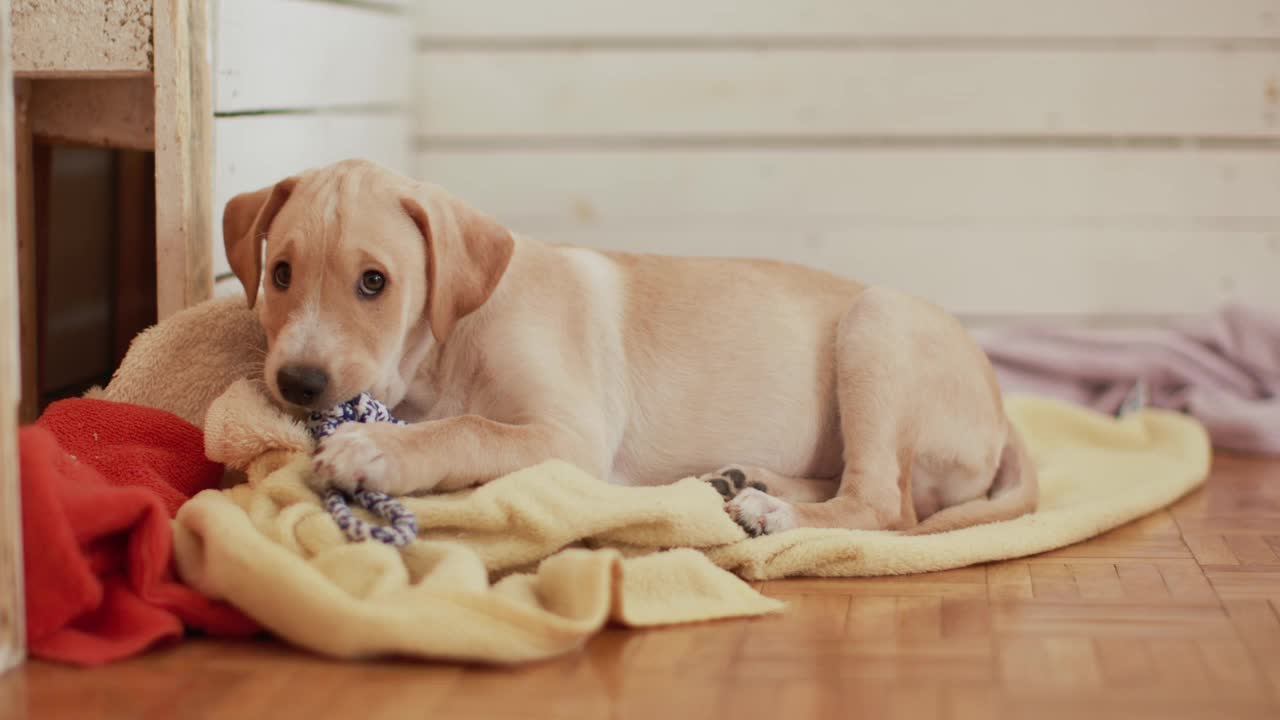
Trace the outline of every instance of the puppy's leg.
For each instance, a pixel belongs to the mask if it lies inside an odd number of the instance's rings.
[[[312,466],[318,478],[348,491],[360,487],[395,495],[434,490],[454,490],[484,483],[514,471],[551,459],[563,459],[599,476],[604,470],[600,459],[604,454],[590,438],[552,423],[507,424],[472,415],[400,426],[386,423],[347,424],[323,442]]]
[[[939,480],[939,487],[927,488],[931,494],[944,498],[944,506],[985,494],[993,480],[1005,437],[1003,409],[988,361],[956,320],[921,300],[874,287],[862,293],[841,323],[837,338],[837,387],[845,464],[837,493],[825,502],[791,502],[747,487],[727,504],[728,511],[751,533],[770,533],[797,527],[900,530],[918,522],[911,481],[914,469]]]

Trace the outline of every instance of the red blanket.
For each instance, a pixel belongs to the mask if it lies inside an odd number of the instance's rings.
[[[217,487],[223,467],[204,458],[202,431],[172,414],[140,406],[76,398],[52,404],[34,426],[20,431],[21,477],[27,631],[31,653],[37,657],[87,665],[103,663],[136,654],[158,642],[181,637],[185,626],[220,635],[245,635],[257,632],[258,626],[230,606],[210,600],[173,578],[170,519],[185,500],[201,490]]]

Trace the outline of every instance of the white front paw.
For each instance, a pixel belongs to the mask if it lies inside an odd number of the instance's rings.
[[[726,510],[735,521],[750,535],[755,536],[780,532],[795,528],[797,524],[793,506],[785,500],[769,495],[754,488],[745,488],[725,505]]]
[[[361,488],[382,492],[394,493],[399,480],[396,476],[394,460],[378,442],[373,428],[365,425],[352,424],[340,428],[322,442],[313,460],[313,471],[320,481],[348,492]]]

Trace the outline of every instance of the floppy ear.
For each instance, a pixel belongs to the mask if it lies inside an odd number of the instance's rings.
[[[401,204],[417,226],[426,244],[428,293],[427,306],[432,333],[439,342],[445,342],[457,321],[479,308],[493,294],[514,253],[514,241],[509,231],[500,224],[440,190],[426,185],[416,185],[413,194],[401,198]]]
[[[223,230],[225,249],[231,268],[244,288],[251,309],[255,304],[262,273],[262,250],[270,225],[298,182],[298,177],[289,177],[273,186],[235,196],[227,203],[223,217]]]

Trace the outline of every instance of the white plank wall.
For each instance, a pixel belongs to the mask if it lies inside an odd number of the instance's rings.
[[[519,230],[547,239],[610,248],[683,254],[768,256],[804,263],[919,292],[968,317],[1153,318],[1205,312],[1230,299],[1280,305],[1280,44],[1280,0],[976,0],[962,4],[923,0],[650,0],[553,0],[516,4],[490,0],[423,0],[418,9],[417,106],[418,174],[444,184]]]
[[[1137,52],[1125,50],[815,49],[715,50],[507,51],[457,51],[437,54],[421,67],[420,116],[431,133],[446,136],[733,136],[752,135],[829,136],[1048,135],[1196,135],[1262,137],[1280,132],[1280,51],[1239,50],[1228,53],[1181,49]]]
[[[650,0],[541,0],[517,5],[509,0],[420,0],[420,26],[423,36],[448,39],[485,38],[567,38],[579,43],[618,38],[678,39],[689,38],[871,38],[971,39],[1044,37],[1061,38],[1280,38],[1280,9],[1273,0],[969,0],[960,3],[935,0]]]
[[[367,7],[302,0],[220,0],[216,107],[221,113],[342,106],[403,106],[413,90],[404,73],[411,52],[410,31],[411,20],[397,13],[372,11]]]
[[[409,0],[380,0],[376,2],[335,2],[327,0],[217,0],[213,13],[215,33],[215,214],[219,221],[226,202],[237,193],[258,189],[304,169],[351,157],[367,157],[406,173],[414,169],[412,116],[413,82],[413,3]],[[224,279],[229,272],[220,236],[214,248],[215,275]]]
[[[1029,231],[1047,228],[1157,230],[1236,228],[1280,230],[1280,163],[1272,153],[1233,150],[1041,148],[859,147],[773,148],[768,147],[527,149],[430,149],[421,156],[429,175],[448,178],[457,193],[486,202],[488,209],[521,228],[569,229],[578,226],[698,229],[760,227],[782,234],[839,225],[923,225],[934,229],[1008,227]]]
[[[1275,303],[1280,265],[1280,234],[1273,219],[1280,167],[1272,158],[1226,152],[893,149],[432,151],[422,155],[423,169],[515,228],[549,240],[613,249],[680,254],[765,256],[826,268],[937,298],[955,312],[973,316],[1086,314],[1173,315],[1201,312],[1228,297]]]

